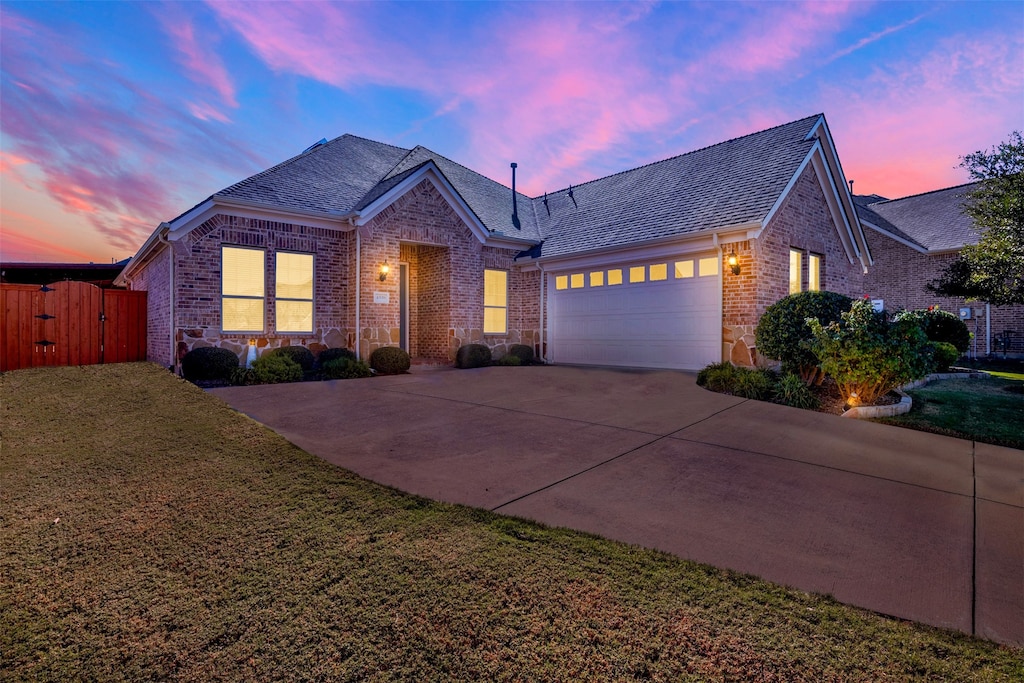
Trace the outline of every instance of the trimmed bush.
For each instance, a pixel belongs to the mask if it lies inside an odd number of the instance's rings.
[[[370,367],[367,363],[346,357],[338,357],[325,361],[321,366],[321,372],[324,379],[332,380],[335,379],[348,379],[363,378],[372,376],[372,372]]]
[[[252,385],[257,383],[255,374],[252,369],[244,367],[237,367],[232,370],[229,380],[232,385],[245,386]]]
[[[711,364],[700,370],[697,377],[696,383],[700,386],[704,387],[709,390],[721,393],[731,393],[737,372],[737,368],[729,362],[723,362]]]
[[[783,375],[776,384],[773,401],[781,404],[803,409],[817,409],[821,403],[801,377],[789,373]]]
[[[378,373],[383,375],[400,374],[408,371],[411,365],[411,360],[409,354],[405,351],[398,347],[391,347],[389,346],[376,348],[370,355],[369,363],[370,367]]]
[[[508,353],[496,361],[494,361],[494,365],[503,366],[519,366],[523,364],[519,357],[510,353]]]
[[[809,321],[814,337],[813,349],[825,373],[834,378],[844,398],[851,405],[871,405],[880,397],[899,385],[924,376],[929,371],[932,360],[925,333],[913,319],[888,321],[885,315],[874,311],[871,302],[865,299],[853,302],[848,312],[843,313],[841,321],[824,324],[815,318]]]
[[[789,295],[767,308],[758,323],[755,333],[757,351],[765,357],[781,361],[783,372],[796,373],[808,384],[820,383],[823,378],[818,359],[810,348],[814,337],[807,323],[808,318],[816,318],[823,326],[840,320],[841,314],[849,309],[852,299],[844,295],[826,291],[809,291]]]
[[[970,346],[971,334],[967,325],[956,314],[938,309],[927,309],[925,310],[902,311],[895,316],[895,320],[913,320],[921,327],[929,341],[951,344],[961,354],[966,353]]]
[[[239,358],[234,352],[228,349],[213,347],[200,347],[190,351],[182,358],[181,365],[183,376],[190,381],[205,380],[229,380],[232,373],[239,365]]]
[[[487,346],[480,344],[468,344],[460,347],[457,352],[456,357],[456,367],[462,369],[482,367],[490,365],[492,358],[491,350]]]
[[[251,370],[254,384],[268,384],[301,381],[304,373],[301,365],[293,360],[288,355],[267,353],[253,362]]]
[[[951,343],[933,341],[928,343],[932,349],[932,370],[936,372],[946,372],[950,367],[961,355],[960,351]]]
[[[757,370],[741,367],[737,369],[731,393],[736,396],[756,400],[766,400],[774,394],[774,377],[768,370]]]
[[[534,360],[535,356],[533,348],[530,346],[522,344],[514,344],[509,349],[509,355],[519,358],[521,364],[526,365],[531,364]]]
[[[304,372],[312,370],[314,363],[314,357],[311,351],[304,346],[298,345],[288,345],[279,347],[271,350],[264,354],[264,356],[283,356],[288,358],[300,366]]]
[[[354,351],[347,348],[329,348],[322,350],[318,357],[318,361],[321,366],[331,361],[339,359],[348,359],[356,362],[358,359]]]

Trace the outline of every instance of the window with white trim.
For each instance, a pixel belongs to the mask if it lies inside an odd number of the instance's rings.
[[[244,247],[222,246],[222,260],[221,264],[222,288],[221,328],[223,332],[263,332],[265,328],[264,318],[265,304],[265,250]]]
[[[507,330],[507,271],[484,269],[484,322],[483,333],[488,334],[505,334]]]
[[[789,256],[789,293],[792,294],[802,291],[802,259],[803,255],[802,251],[795,249],[790,249]]]
[[[276,275],[275,292],[276,332],[311,333],[313,329],[313,306],[314,258],[312,254],[279,251],[276,255]]]
[[[808,285],[807,289],[810,291],[820,291],[821,287],[821,268],[822,256],[812,253],[808,255]]]

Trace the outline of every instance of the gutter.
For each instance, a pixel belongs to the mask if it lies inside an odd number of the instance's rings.
[[[355,332],[356,336],[355,341],[355,353],[358,360],[362,360],[360,353],[360,340],[361,336],[360,327],[361,276],[361,244],[360,231],[357,227],[355,230],[356,240],[356,275],[355,279],[356,283],[355,292],[356,297],[355,308]],[[353,218],[349,218],[350,224],[355,225]]]
[[[176,297],[175,286],[175,257],[168,236],[170,225],[165,222],[158,227],[158,241],[163,244],[169,253],[169,318],[170,368],[173,373],[178,374],[178,365],[175,326],[175,301]]]

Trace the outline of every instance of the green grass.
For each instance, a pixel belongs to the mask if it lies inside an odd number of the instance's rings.
[[[309,455],[190,384],[148,363],[26,370],[0,375],[3,444],[0,462],[0,679],[43,681],[88,680],[674,680],[1022,680],[1023,651],[881,616],[754,579],[596,537],[417,498],[371,483]]]
[[[993,376],[1011,380],[1024,381],[1024,360],[1018,359],[1003,359],[996,357],[981,359],[962,359],[956,362],[956,366],[981,370]]]
[[[955,379],[935,381],[928,385],[908,392],[914,401],[911,411],[903,415],[878,419],[879,422],[1015,448],[1024,449],[1024,382],[994,376],[986,379]]]

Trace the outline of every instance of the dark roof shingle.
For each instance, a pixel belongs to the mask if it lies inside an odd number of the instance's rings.
[[[971,183],[896,199],[871,202],[862,205],[858,200],[857,211],[863,219],[931,251],[943,251],[960,249],[966,244],[977,243],[978,236],[974,229],[972,220],[963,211],[964,198],[977,184]]]

